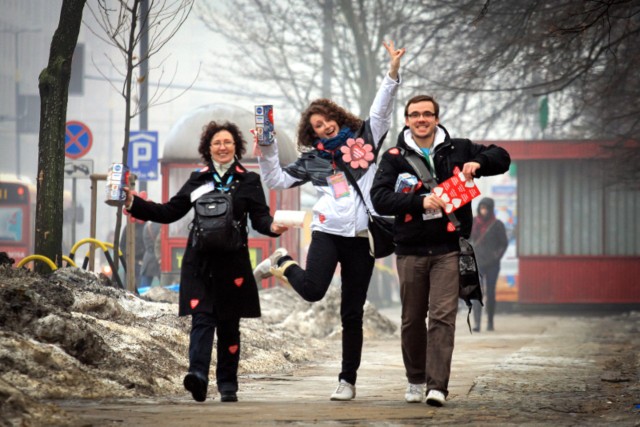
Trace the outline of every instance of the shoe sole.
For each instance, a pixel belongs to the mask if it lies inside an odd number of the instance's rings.
[[[422,403],[422,398],[407,398],[405,395],[405,401],[408,403]]]
[[[221,398],[221,402],[237,402],[238,400],[237,396],[222,396]]]
[[[426,402],[426,404],[431,406],[438,407],[442,407],[443,405],[444,404],[440,401],[435,399],[427,399]]]
[[[197,376],[190,374],[185,376],[183,383],[186,390],[190,391],[194,400],[198,402],[204,402],[206,399],[206,387],[204,387],[201,380]]]

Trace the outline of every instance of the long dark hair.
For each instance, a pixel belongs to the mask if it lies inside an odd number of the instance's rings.
[[[226,121],[220,124],[215,121],[212,121],[203,127],[203,131],[201,135],[198,151],[205,164],[212,162],[210,151],[211,140],[216,133],[223,130],[230,132],[233,138],[235,147],[235,155],[238,160],[240,160],[246,151],[246,141],[243,139],[242,134],[238,127],[233,123]]]
[[[330,120],[335,120],[340,128],[344,126],[356,131],[361,127],[363,120],[352,114],[329,99],[317,99],[311,103],[306,110],[302,112],[298,127],[298,147],[301,148],[311,147],[318,138],[310,122],[310,117],[314,114],[319,114],[324,116]]]

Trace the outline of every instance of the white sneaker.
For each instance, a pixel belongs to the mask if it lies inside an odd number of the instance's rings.
[[[445,402],[445,394],[438,390],[430,390],[427,395],[426,402],[429,405],[439,407],[443,406]]]
[[[405,397],[405,401],[409,403],[421,403],[423,399],[424,395],[424,384],[413,384],[409,383],[406,390]]]
[[[272,266],[277,266],[277,261],[284,256],[288,254],[287,250],[284,248],[278,248],[267,258],[260,262],[253,271],[253,274],[257,284],[260,284],[261,280],[274,276],[270,270]]]
[[[356,395],[356,390],[355,386],[351,384],[344,380],[340,380],[339,385],[331,396],[330,400],[335,401],[345,401],[352,400]]]

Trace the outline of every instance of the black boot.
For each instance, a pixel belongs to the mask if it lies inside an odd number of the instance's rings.
[[[190,391],[194,400],[198,402],[204,402],[206,398],[208,382],[206,378],[202,374],[195,372],[189,372],[184,378],[183,383],[186,390]]]

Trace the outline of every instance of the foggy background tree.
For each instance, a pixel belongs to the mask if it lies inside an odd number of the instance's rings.
[[[166,0],[98,0],[96,5],[89,4],[90,10],[102,32],[88,26],[89,30],[102,40],[116,48],[121,55],[121,63],[105,54],[113,69],[124,78],[121,87],[117,88],[114,82],[103,73],[103,77],[108,80],[121,94],[125,103],[125,121],[121,163],[128,164],[129,138],[132,119],[155,103],[159,103],[165,89],[157,85],[154,94],[143,102],[137,94],[146,89],[148,78],[146,65],[151,57],[158,53],[162,48],[180,28],[191,12],[194,0],[182,0],[178,1]],[[118,256],[122,214],[122,206],[118,206],[114,238],[114,269],[118,270]],[[130,263],[128,286],[131,291],[134,263]],[[140,85],[141,91],[135,92],[138,87],[133,85],[135,72],[140,70],[134,80]],[[161,70],[160,75],[165,74],[161,66],[153,68]],[[141,45],[147,48],[138,54]],[[135,239],[127,239],[131,242]]]
[[[39,140],[35,237],[35,253],[51,259],[56,265],[60,265],[62,260],[63,208],[65,149],[65,138],[67,103],[72,59],[77,42],[82,20],[82,16],[85,0],[63,0],[58,25],[51,42],[48,65],[39,75],[39,89],[41,102]],[[35,269],[39,272],[46,272],[49,267],[37,263]]]
[[[427,9],[420,0],[361,0],[356,2],[345,0],[317,0],[313,1],[293,0],[274,1],[252,0],[228,1],[199,3],[196,9],[203,23],[212,31],[224,36],[229,44],[215,51],[228,57],[229,68],[211,70],[214,78],[229,81],[232,75],[238,75],[237,85],[247,88],[246,80],[253,82],[252,88],[276,86],[278,95],[297,111],[303,110],[311,100],[320,97],[329,97],[356,114],[366,115],[382,78],[389,65],[382,41],[393,40],[398,47],[409,47],[402,62],[418,70],[430,59],[424,55],[424,49],[440,49],[432,44],[433,37],[457,9],[445,5]]]
[[[625,0],[585,1],[528,0],[502,1],[486,1],[482,11],[472,22],[473,31],[469,31],[465,39],[452,39],[453,51],[466,51],[468,60],[452,66],[441,65],[449,77],[435,81],[439,85],[475,98],[475,105],[487,105],[494,102],[497,93],[508,94],[514,100],[520,99],[520,108],[507,101],[487,119],[483,114],[466,114],[475,121],[474,127],[484,128],[487,135],[497,113],[513,128],[528,123],[522,112],[527,115],[534,138],[569,139],[596,139],[617,142],[614,154],[615,165],[612,178],[619,182],[636,183],[640,175],[637,165],[640,160],[640,150],[623,148],[630,140],[637,142],[640,124],[640,3]],[[544,109],[538,118],[535,113],[539,105],[544,106],[548,99],[549,106],[548,129],[544,129],[545,122]],[[475,49],[465,49],[470,40]]]
[[[210,48],[219,55],[222,51],[232,60],[229,68],[221,67],[212,71],[214,78],[233,82],[232,75],[253,82],[252,88],[268,87],[299,112],[313,99],[322,96],[329,97],[361,116],[366,114],[378,83],[386,68],[386,60],[381,45],[382,39],[394,40],[397,46],[408,48],[401,71],[403,82],[400,92],[400,104],[413,93],[433,94],[441,103],[441,121],[457,135],[480,139],[569,139],[638,140],[640,53],[640,3],[626,0],[499,0],[442,2],[375,0],[327,0],[301,1],[227,0],[214,4],[198,4],[198,14],[211,30],[226,37],[228,45]],[[619,166],[637,178],[637,160]],[[638,156],[638,150],[625,150],[623,156]],[[329,79],[331,91],[322,90]],[[395,120],[403,120],[399,110]]]

